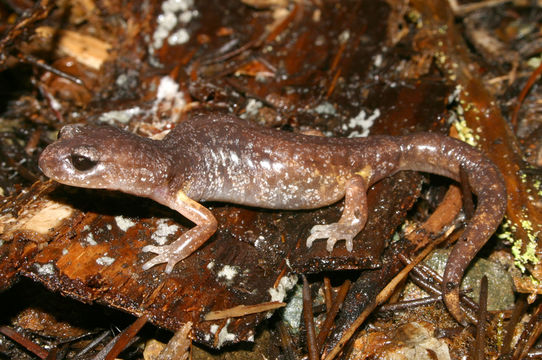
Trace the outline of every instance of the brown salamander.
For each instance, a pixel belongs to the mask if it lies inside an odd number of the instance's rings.
[[[177,211],[197,225],[171,244],[162,246],[145,245],[143,251],[158,254],[142,266],[146,270],[160,263],[167,263],[165,270],[169,274],[177,262],[187,257],[205,242],[217,230],[217,221],[211,212],[199,203],[204,200],[227,202],[270,209],[310,209],[326,206],[345,198],[344,212],[337,223],[314,226],[307,240],[308,248],[316,239],[327,239],[327,248],[330,252],[338,240],[345,240],[347,249],[351,251],[353,239],[364,226],[367,218],[366,191],[374,183],[401,170],[416,170],[442,175],[459,181],[460,167],[465,171],[471,189],[477,197],[477,209],[451,254],[445,271],[443,291],[448,308],[457,319],[463,319],[458,302],[458,285],[468,264],[501,222],[506,204],[506,192],[502,177],[495,165],[476,149],[462,142],[442,135],[422,133],[398,137],[382,136],[346,139],[305,135],[265,128],[224,113],[198,112],[179,124],[161,141],[151,140],[108,126],[67,125],[61,129],[58,141],[45,148],[39,160],[39,166],[47,176],[61,183],[80,187],[109,189],[150,198]]]

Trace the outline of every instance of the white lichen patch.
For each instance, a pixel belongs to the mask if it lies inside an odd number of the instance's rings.
[[[162,47],[167,38],[168,45],[178,45],[186,43],[190,38],[186,25],[200,14],[194,7],[194,0],[167,0],[162,3],[162,12],[157,19],[157,25],[153,34],[151,46],[149,50],[151,54]],[[181,25],[180,29],[177,25]],[[174,31],[177,27],[178,29]]]
[[[270,301],[273,302],[275,301],[282,302],[286,296],[288,291],[292,289],[296,284],[298,280],[297,275],[293,275],[287,276],[282,277],[277,287],[268,289],[268,293],[269,293],[271,297]]]
[[[246,107],[245,108],[245,112],[240,115],[240,117],[245,119],[250,117],[254,117],[258,115],[259,110],[263,107],[263,103],[262,102],[255,99],[250,98],[247,103]]]
[[[165,76],[160,79],[160,83],[157,90],[156,97],[156,102],[160,102],[165,100],[169,100],[175,98],[179,93],[179,85],[174,79],[169,76]]]
[[[160,245],[165,245],[167,242],[169,236],[175,234],[179,230],[179,226],[174,224],[170,225],[168,224],[166,219],[160,219],[158,223],[157,229],[152,233],[151,238],[155,242]]]
[[[97,245],[97,242],[96,242],[92,233],[88,233],[84,238],[84,243],[85,241],[88,245],[93,246]]]
[[[349,120],[348,124],[343,124],[342,128],[344,131],[361,128],[362,131],[355,130],[350,133],[348,137],[350,138],[357,137],[368,137],[370,130],[374,123],[376,119],[380,117],[381,113],[379,109],[375,109],[373,113],[369,115],[362,109],[357,115]]]
[[[238,273],[238,268],[230,265],[224,265],[222,269],[217,273],[217,277],[222,278],[224,278],[229,281],[233,280],[233,279]]]
[[[327,102],[323,102],[315,107],[314,111],[318,114],[325,115],[334,115],[336,114],[336,110],[332,103]]]
[[[378,68],[382,65],[383,61],[383,57],[382,54],[378,54],[374,56],[373,61],[374,66]]]
[[[36,269],[39,275],[46,276],[54,275],[55,271],[54,270],[54,265],[50,263],[42,264],[44,265],[35,263],[34,266]]]
[[[103,113],[100,115],[99,120],[100,122],[109,124],[114,125],[117,123],[121,123],[125,124],[129,122],[134,116],[142,114],[144,111],[140,108],[136,106],[132,108],[120,110],[115,110]]]
[[[189,41],[190,36],[187,30],[183,28],[182,28],[171,34],[168,38],[168,44],[173,46],[174,45],[180,45],[185,43]]]
[[[301,316],[303,307],[302,290],[302,286],[299,285],[295,287],[295,291],[293,295],[284,309],[283,316],[284,320],[288,323],[293,331],[297,332],[299,328],[301,320]]]
[[[210,326],[210,331],[212,334],[216,334],[217,330],[218,332],[219,326],[220,325],[214,324]]]
[[[135,225],[135,222],[129,219],[122,216],[117,216],[113,219],[115,219],[116,224],[119,228],[121,230],[124,232],[125,232],[130,228]]]
[[[112,265],[115,261],[117,259],[107,256],[106,257],[105,255],[101,257],[96,259],[96,263],[99,265],[104,266],[108,266]]]
[[[167,113],[170,115],[168,119],[168,124],[176,122],[186,104],[184,93],[179,90],[179,84],[172,78],[168,76],[165,76],[161,78],[157,91],[156,97],[151,110],[151,114],[155,119],[159,119],[161,115]]]
[[[346,43],[350,38],[350,32],[349,30],[345,30],[339,34],[339,42],[342,44]]]
[[[226,342],[234,342],[236,339],[236,335],[228,332],[227,328],[230,322],[229,318],[226,324],[220,331],[218,335],[218,348],[222,347]]]
[[[254,245],[257,249],[258,248],[263,244],[265,243],[265,237],[261,235],[255,240]]]

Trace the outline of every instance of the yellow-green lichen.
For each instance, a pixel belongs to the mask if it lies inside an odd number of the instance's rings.
[[[480,135],[475,134],[473,130],[470,128],[468,126],[465,119],[459,119],[455,121],[454,121],[453,125],[456,129],[458,133],[459,139],[467,143],[472,146],[476,146],[478,144],[479,136]],[[462,111],[464,109],[461,109],[461,113]],[[460,113],[459,110],[458,113]]]
[[[441,34],[447,34],[448,28],[448,27],[449,26],[445,25],[443,26],[442,26],[438,28],[438,32]]]
[[[421,15],[418,11],[414,10],[412,10],[407,13],[407,18],[411,23],[416,24],[417,29],[418,28],[422,28],[423,26],[423,20]]]
[[[536,254],[537,242],[537,232],[534,231],[532,224],[529,220],[525,219],[520,221],[520,225],[527,235],[529,241],[524,248],[523,244],[523,240],[515,237],[513,233],[517,230],[517,227],[506,217],[501,226],[501,231],[497,236],[501,239],[508,241],[512,244],[511,251],[514,258],[514,264],[521,272],[525,272],[526,268],[526,265],[530,264],[537,265],[540,261]]]
[[[529,59],[528,58],[527,65],[533,69],[535,69],[539,67],[542,62],[542,56],[538,57],[533,57]]]
[[[537,179],[538,180],[534,180],[533,185],[537,191],[539,196],[542,196],[542,183],[541,181]]]

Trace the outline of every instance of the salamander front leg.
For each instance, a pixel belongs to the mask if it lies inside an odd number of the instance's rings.
[[[165,270],[166,273],[171,273],[175,265],[180,261],[187,257],[200,247],[204,242],[208,240],[217,229],[217,221],[213,214],[206,208],[197,202],[189,198],[180,190],[174,199],[169,200],[160,199],[162,203],[177,211],[197,225],[180,236],[181,237],[169,245],[160,246],[146,245],[141,251],[154,253],[158,255],[148,261],[142,266],[143,270],[147,270],[156,265],[163,263],[167,263]]]
[[[344,210],[338,222],[325,225],[315,225],[311,230],[311,234],[307,239],[307,247],[311,247],[313,243],[316,239],[327,239],[326,249],[331,252],[336,242],[340,240],[346,240],[346,250],[352,251],[353,247],[353,238],[364,228],[367,218],[367,198],[366,193],[367,189],[364,178],[359,175],[354,175],[346,184],[346,189]]]

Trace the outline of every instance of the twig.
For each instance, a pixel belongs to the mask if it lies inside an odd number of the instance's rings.
[[[526,83],[518,97],[516,101],[516,105],[513,111],[511,119],[511,123],[514,129],[517,129],[517,120],[520,108],[527,94],[536,81],[538,77],[542,74],[542,62],[532,73],[529,77]]]
[[[23,33],[27,32],[31,29],[31,25],[40,20],[46,18],[54,5],[55,4],[50,4],[50,0],[43,0],[39,3],[36,3],[31,13],[27,16],[21,17],[18,21],[7,33],[0,41],[0,67],[4,64],[9,52],[6,48],[13,46],[17,37]]]
[[[28,63],[37,67],[41,68],[46,71],[50,72],[58,76],[66,79],[86,88],[86,87],[82,80],[74,76],[45,63],[41,60],[29,54],[24,54],[20,53],[18,56],[19,60],[22,62]]]
[[[145,314],[139,318],[127,328],[120,333],[117,337],[116,341],[107,354],[103,360],[112,360],[117,358],[118,354],[124,350],[129,342],[139,331],[146,323],[148,320],[148,315]]]
[[[514,336],[515,328],[525,310],[527,303],[524,295],[520,294],[517,300],[516,300],[512,314],[508,324],[506,327],[506,332],[503,341],[503,345],[501,349],[501,357],[505,356],[511,356],[511,346],[512,340]]]
[[[75,357],[78,358],[82,358],[82,356],[92,349],[98,344],[106,337],[107,337],[110,332],[109,330],[105,330],[97,337],[93,340],[79,352],[77,353]]]
[[[476,337],[474,349],[474,353],[473,360],[483,360],[486,340],[486,331],[487,323],[486,319],[487,315],[488,282],[487,276],[484,275],[481,280],[480,289],[478,319],[476,330]]]
[[[377,306],[382,304],[393,292],[395,288],[419,262],[433,250],[435,246],[446,239],[450,230],[443,236],[429,243],[427,247],[409,264],[404,267],[377,296],[375,300],[372,304],[368,305],[352,324],[349,329],[344,332],[339,340],[325,357],[325,360],[331,360],[335,358],[353,335],[357,329]],[[442,202],[439,206],[421,227],[422,231],[407,236],[409,240],[419,245],[431,240],[430,234],[434,234],[439,232],[456,217],[461,208],[461,203],[459,189],[455,186],[450,186]]]
[[[525,325],[524,330],[516,346],[512,360],[518,360],[522,359],[526,357],[529,350],[538,338],[542,332],[542,301],[537,307],[535,311],[531,317],[528,323]]]
[[[317,338],[317,343],[319,348],[323,348],[322,347],[331,329],[334,320],[350,288],[351,281],[347,279],[342,285],[336,298],[333,303],[331,308],[326,315],[326,318],[322,326]]]
[[[210,312],[205,315],[205,319],[206,321],[223,319],[227,318],[238,317],[267,311],[274,310],[281,307],[285,307],[286,303],[275,301],[273,302],[269,302],[252,305],[241,305],[230,308],[229,309],[213,311]]]
[[[469,13],[483,8],[490,7],[494,7],[511,1],[513,0],[491,0],[481,1],[476,3],[472,3],[460,5],[458,4],[457,0],[448,0],[451,8],[456,16],[463,16]]]
[[[13,329],[9,327],[5,326],[0,326],[0,333],[1,333],[10,338],[16,342],[21,345],[26,349],[42,359],[46,359],[49,352],[37,344],[27,338]]]
[[[429,305],[442,300],[442,296],[434,295],[430,296],[423,298],[389,304],[382,305],[378,311],[381,312],[390,312],[423,306]]]
[[[332,306],[331,282],[328,276],[324,276],[324,294],[326,309],[326,311],[329,315],[329,312]]]
[[[352,336],[357,329],[365,320],[373,310],[387,300],[391,295],[398,284],[401,283],[413,267],[421,261],[433,250],[435,246],[447,238],[444,236],[430,244],[416,257],[414,261],[401,270],[376,297],[375,301],[365,309],[357,319],[353,322],[351,326],[343,335],[332,350],[326,355],[325,360],[332,360],[340,352],[347,341],[349,341]]]
[[[286,357],[286,360],[296,360],[297,358],[295,355],[295,353],[292,339],[289,332],[285,326],[283,322],[278,322],[278,329],[284,356]]]
[[[315,328],[314,323],[312,307],[312,298],[309,285],[305,275],[302,275],[303,283],[303,313],[305,324],[306,331],[307,335],[307,344],[309,359],[312,360],[319,360],[319,353],[318,346],[316,340]]]

